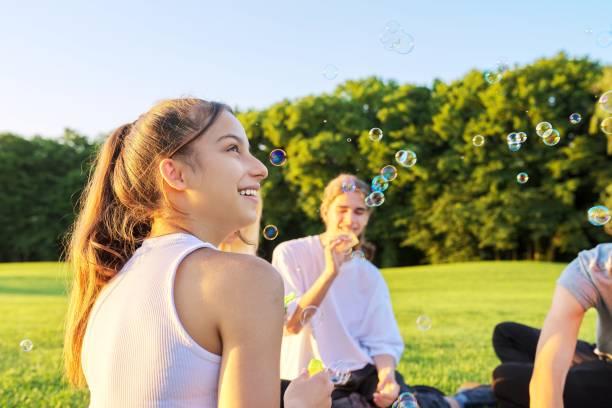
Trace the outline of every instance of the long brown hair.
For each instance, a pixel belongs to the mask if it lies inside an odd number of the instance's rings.
[[[86,185],[80,198],[77,218],[65,237],[67,261],[73,274],[65,326],[64,353],[64,366],[66,375],[71,385],[82,388],[86,384],[81,364],[82,344],[90,312],[101,290],[119,271],[151,231],[153,217],[171,214],[171,209],[186,216],[169,202],[162,185],[162,179],[157,168],[161,159],[173,157],[193,168],[200,166],[199,159],[190,143],[204,133],[223,110],[232,111],[225,105],[193,98],[183,98],[161,101],[136,121],[119,127],[106,140],[97,153]]]
[[[319,212],[322,219],[325,223],[328,210],[335,198],[347,191],[355,191],[361,193],[364,199],[369,195],[371,191],[369,185],[354,175],[343,173],[331,180],[325,187]],[[374,257],[376,248],[375,245],[369,242],[365,238],[365,229],[359,237],[360,245],[357,247],[362,250],[366,258],[371,261]]]

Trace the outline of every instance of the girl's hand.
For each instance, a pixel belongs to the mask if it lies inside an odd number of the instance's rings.
[[[334,388],[327,372],[323,371],[309,378],[308,372],[304,370],[301,375],[292,381],[285,392],[284,397],[284,406],[288,408],[327,408],[331,407],[331,394]]]

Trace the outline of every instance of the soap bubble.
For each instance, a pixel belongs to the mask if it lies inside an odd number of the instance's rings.
[[[393,404],[390,408],[418,408],[420,407],[416,398],[411,392],[404,392],[398,396],[398,398]]]
[[[510,151],[515,152],[517,152],[521,147],[521,143],[519,142],[515,142],[517,143],[508,143],[508,148],[509,146]]]
[[[607,112],[612,113],[612,90],[610,90],[601,95],[598,101],[599,105],[603,110]]]
[[[547,135],[542,138],[543,142],[548,146],[553,146],[559,143],[561,137],[559,131],[555,129],[552,129],[551,131],[547,133]]]
[[[372,128],[369,132],[369,137],[371,141],[379,141],[382,139],[383,135],[383,131],[379,128]]]
[[[416,153],[410,150],[400,150],[396,152],[395,157],[397,163],[404,167],[412,167],[417,161],[417,157]]]
[[[28,339],[23,339],[19,344],[20,347],[23,352],[29,352],[33,349],[33,345],[32,341]]]
[[[588,219],[591,224],[597,226],[602,226],[609,222],[611,218],[610,210],[606,207],[602,205],[598,205],[593,207],[588,210]]]
[[[415,45],[415,41],[413,36],[404,30],[400,29],[396,40],[393,46],[393,50],[400,54],[408,54],[414,49]]]
[[[521,184],[526,184],[529,179],[529,177],[527,173],[525,172],[522,172],[518,173],[516,178],[518,183]]]
[[[281,149],[275,149],[270,152],[269,156],[269,160],[272,165],[277,166],[281,166],[287,163],[287,155],[285,151]]]
[[[342,182],[341,188],[342,192],[346,193],[353,192],[356,190],[356,186],[354,182],[350,181],[345,181],[347,182]]]
[[[540,137],[544,137],[549,134],[552,130],[553,129],[552,125],[548,122],[540,122],[536,127],[536,132]]]
[[[518,132],[519,140],[520,143],[525,143],[527,140],[527,134],[524,132]]]
[[[346,140],[347,142],[351,142],[353,140],[351,138],[347,138]]]
[[[608,31],[603,31],[598,33],[596,39],[596,45],[602,48],[606,48],[610,46],[612,43],[612,30]]]
[[[430,329],[432,325],[432,323],[431,318],[430,318],[426,315],[420,315],[416,320],[416,325],[418,330],[422,331],[426,331]]]
[[[338,75],[339,71],[337,67],[333,64],[329,64],[324,67],[324,68],[322,72],[323,75],[326,79],[331,80],[335,79]]]
[[[380,172],[382,177],[387,181],[393,181],[397,176],[397,170],[395,166],[391,165],[387,165],[382,168]]]
[[[389,185],[386,179],[382,176],[377,176],[373,178],[371,183],[371,187],[374,192],[383,192],[387,189]]]
[[[400,54],[408,54],[414,49],[415,43],[413,36],[403,29],[397,21],[392,20],[388,22],[379,37],[380,42],[383,44],[384,48],[390,51],[394,51]]]
[[[603,132],[608,135],[612,135],[612,116],[605,118],[601,123],[600,127]]]
[[[273,240],[277,238],[278,234],[278,229],[275,225],[269,224],[271,225],[266,225],[263,229],[263,237],[267,240]]]
[[[335,385],[345,385],[351,377],[351,372],[348,364],[342,361],[334,361],[325,369],[329,374],[330,381]]]
[[[312,327],[317,327],[321,322],[322,317],[320,311],[318,307],[313,305],[306,306],[301,312],[300,319],[300,323],[302,327],[310,323]]]
[[[578,113],[572,113],[569,117],[569,122],[572,124],[577,124],[581,122],[582,118],[580,114]]]
[[[385,197],[383,193],[378,191],[374,191],[366,197],[364,201],[365,201],[366,206],[371,207],[377,207],[383,204],[385,200]]]
[[[365,259],[365,255],[363,251],[358,249],[352,251],[350,257],[352,259]]]
[[[484,79],[487,83],[492,84],[499,82],[502,78],[503,74],[495,70],[484,70],[483,75]]]
[[[548,99],[548,104],[551,106],[555,106],[556,102],[556,97],[554,96],[550,96]]]
[[[513,132],[509,134],[508,133],[507,140],[508,144],[519,143],[521,143],[521,137],[518,133],[514,132]]]
[[[476,135],[472,138],[472,142],[474,146],[478,147],[482,146],[485,142],[485,138],[481,135]]]

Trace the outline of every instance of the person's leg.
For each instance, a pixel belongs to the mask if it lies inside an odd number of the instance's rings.
[[[513,362],[532,363],[534,362],[540,330],[519,323],[511,322],[504,322],[496,325],[494,329],[492,341],[494,350],[496,354],[502,363]]]
[[[581,408],[587,406],[590,408],[602,408],[612,406],[612,396],[612,364],[597,360],[575,365],[569,371],[566,380],[564,391],[564,404],[565,408]]]
[[[529,408],[529,385],[533,369],[533,364],[529,363],[523,363],[512,362],[499,365],[493,372],[493,391],[501,408]]]

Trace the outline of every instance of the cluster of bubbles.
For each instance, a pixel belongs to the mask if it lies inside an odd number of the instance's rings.
[[[612,113],[612,90],[610,90],[601,95],[599,99],[598,103],[602,110],[608,113]],[[603,132],[607,135],[612,135],[612,116],[608,116],[601,121],[600,127]]]
[[[588,210],[588,219],[591,224],[595,226],[602,226],[608,223],[612,217],[608,208],[602,205],[598,205],[593,207]]]
[[[262,233],[263,237],[267,240],[273,240],[277,238],[279,233],[278,229],[275,225],[271,224],[264,226]]]
[[[338,67],[332,64],[327,64],[323,69],[322,74],[326,79],[331,80],[335,79],[338,75],[339,71]]]
[[[413,393],[409,392],[404,392],[398,396],[398,398],[393,404],[390,408],[420,408],[417,400]]]
[[[522,172],[518,173],[516,178],[518,183],[520,184],[524,184],[528,182],[529,178],[528,174],[525,172]]]
[[[286,164],[287,160],[287,155],[285,151],[282,149],[278,148],[273,150],[269,153],[269,160],[271,164],[278,167],[278,166],[282,166]]]
[[[19,344],[20,348],[23,352],[30,352],[33,348],[33,343],[31,340],[27,339],[23,339]]]
[[[485,81],[490,84],[494,84],[501,81],[504,74],[510,69],[507,63],[501,60],[496,63],[496,65],[494,68],[483,71],[483,76]]]
[[[485,142],[485,137],[479,134],[477,135],[475,135],[472,139],[472,143],[474,146],[479,147],[483,146]]]
[[[560,139],[561,139],[560,132],[556,129],[548,122],[539,122],[536,127],[536,132],[541,138],[544,144],[548,146],[553,146],[559,143]]]
[[[527,139],[527,135],[526,133],[521,131],[522,132],[513,132],[507,135],[507,141],[510,151],[514,152],[518,151],[521,147],[523,143],[525,143]]]
[[[416,326],[418,330],[423,331],[427,331],[431,329],[432,323],[432,321],[430,317],[426,315],[421,315],[417,317],[416,322]]]
[[[414,49],[415,41],[413,37],[406,31],[402,27],[397,21],[391,20],[386,25],[379,37],[380,41],[386,50],[396,52],[400,54],[409,54]]]

